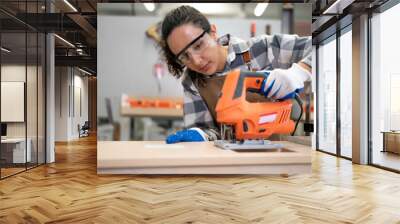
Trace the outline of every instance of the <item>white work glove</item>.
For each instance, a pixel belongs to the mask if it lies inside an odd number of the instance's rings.
[[[276,69],[265,73],[269,76],[263,81],[261,88],[262,93],[269,98],[282,100],[287,99],[294,98],[295,94],[303,91],[305,81],[311,81],[311,74],[307,70],[303,68],[298,64],[294,63],[289,69]]]

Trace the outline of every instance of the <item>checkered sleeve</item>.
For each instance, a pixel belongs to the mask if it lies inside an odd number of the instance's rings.
[[[310,36],[302,37],[297,36],[299,35],[277,34],[278,35],[265,36],[266,43],[268,47],[268,58],[271,63],[273,68],[281,68],[286,69],[290,67],[294,63],[303,62],[311,67],[312,53],[312,40]]]
[[[215,140],[219,138],[219,132],[217,127],[216,127],[210,112],[206,104],[200,95],[197,89],[190,78],[186,77],[182,82],[183,87],[184,91],[184,103],[183,107],[184,111],[184,122],[185,128],[191,128],[195,127],[199,128],[205,132],[207,136],[206,136],[208,140]]]

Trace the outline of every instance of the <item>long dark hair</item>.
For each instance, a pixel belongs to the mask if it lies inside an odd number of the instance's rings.
[[[162,35],[161,45],[161,49],[166,61],[168,68],[169,72],[177,78],[181,77],[184,68],[185,67],[178,63],[176,58],[170,49],[167,43],[167,39],[171,32],[177,27],[186,24],[192,24],[209,32],[210,28],[210,24],[207,18],[201,13],[196,9],[190,6],[181,6],[169,12],[165,17],[162,23],[161,33]]]

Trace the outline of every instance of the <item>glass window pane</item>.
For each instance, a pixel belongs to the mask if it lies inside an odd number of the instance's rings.
[[[341,145],[340,149],[343,156],[351,158],[352,156],[352,34],[351,30],[348,32],[343,34],[340,38],[340,70],[341,68],[340,77],[340,109],[341,131]]]
[[[28,161],[28,168],[32,167],[37,165],[37,133],[38,129],[37,120],[37,96],[37,79],[38,67],[37,69],[38,58],[37,56],[38,52],[37,45],[38,37],[36,32],[28,32],[27,35],[27,54],[27,83],[26,81],[27,89],[26,99],[27,103],[27,140],[30,145],[30,149],[31,153],[29,155],[30,157]]]
[[[29,161],[30,143],[26,144],[26,131],[25,108],[26,74],[26,32],[12,33],[2,33],[1,35],[1,48],[7,50],[1,50],[1,104],[0,108],[1,112],[1,121],[2,125],[5,130],[2,134],[1,147],[1,172],[2,178],[16,173],[25,170],[26,157]]]
[[[45,35],[39,32],[38,39],[39,37],[38,44],[38,100],[38,164],[42,164],[45,163],[45,61],[46,57],[45,50]]]
[[[400,44],[398,40],[398,32],[395,28],[400,20],[400,3],[392,8],[380,14],[374,15],[371,20],[372,30],[372,75],[371,79],[372,97],[371,102],[372,130],[372,163],[398,170],[400,170],[400,112],[399,107],[400,83],[400,70],[398,56],[398,52],[400,52]],[[385,137],[383,132],[386,132]]]
[[[30,158],[28,160],[27,167],[30,168],[38,165],[38,137],[37,139],[38,131],[38,106],[37,108],[38,102],[38,65],[38,34],[35,30],[27,29],[27,75],[26,86],[27,92],[26,96],[27,112],[27,141],[30,145],[30,149],[31,153],[29,154]],[[28,18],[33,24],[37,23],[37,17],[33,15],[39,11],[38,1],[34,1],[30,2],[27,2],[26,10]]]
[[[318,149],[332,153],[336,153],[336,41],[334,40],[320,46],[318,50],[318,59],[319,57],[318,66],[318,93],[317,97],[318,103]]]
[[[45,35],[37,32],[34,28],[27,26],[22,22],[1,12],[0,13],[0,43],[2,48],[1,53],[1,85],[0,87],[2,96],[0,110],[2,115],[1,119],[2,127],[2,140],[0,146],[0,177],[2,178],[16,173],[45,162],[45,60]],[[27,17],[33,24],[35,21],[29,17],[36,18],[33,14],[45,12],[45,0],[39,1],[0,1],[0,7],[7,9],[18,17]]]

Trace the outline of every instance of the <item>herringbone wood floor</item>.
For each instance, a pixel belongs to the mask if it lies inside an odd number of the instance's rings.
[[[7,179],[0,181],[0,223],[174,223],[307,223],[400,223],[400,175],[375,168],[366,166],[352,165],[351,162],[318,152],[313,153],[313,173],[304,175],[295,175],[287,177],[277,176],[131,176],[97,176],[96,171],[96,142],[94,138],[86,138],[80,141],[56,145],[56,163],[40,167]]]

